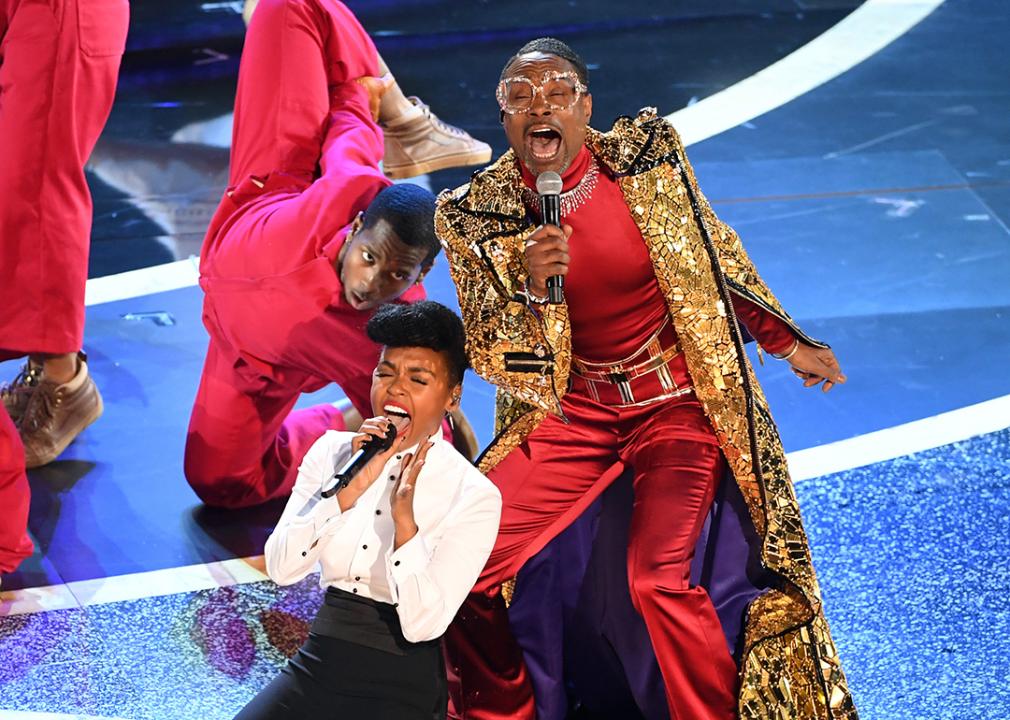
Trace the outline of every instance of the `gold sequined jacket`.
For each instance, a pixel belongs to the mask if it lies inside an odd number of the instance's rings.
[[[759,597],[748,608],[740,673],[739,712],[741,718],[853,720],[857,716],[824,614],[807,539],[777,431],[743,348],[743,338],[733,310],[733,297],[744,297],[787,322],[799,338],[810,345],[825,347],[799,330],[757,273],[736,232],[718,219],[700,190],[677,132],[652,109],[645,109],[635,118],[620,118],[609,133],[590,129],[585,142],[603,168],[615,177],[646,243],[699,400],[712,424],[761,542],[761,560],[779,581],[777,587]],[[479,461],[480,470],[488,472],[550,413],[561,413],[560,400],[567,388],[571,358],[571,330],[565,304],[530,308],[522,292],[527,276],[523,243],[533,229],[520,196],[522,181],[511,150],[490,167],[475,174],[469,184],[439,196],[435,221],[457,289],[467,335],[467,351],[475,371],[497,387],[496,436]]]

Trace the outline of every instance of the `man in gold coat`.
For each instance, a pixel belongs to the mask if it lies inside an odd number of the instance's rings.
[[[446,636],[453,716],[477,720],[552,716],[539,694],[558,678],[540,678],[527,670],[511,638],[500,588],[511,594],[511,577],[592,504],[615,478],[627,469],[634,487],[626,560],[631,602],[644,624],[661,676],[670,718],[851,719],[857,717],[825,618],[807,541],[781,443],[743,348],[748,337],[789,364],[806,386],[827,389],[846,380],[830,348],[800,332],[758,275],[734,231],[718,219],[700,191],[676,131],[651,108],[617,122],[607,134],[589,128],[592,106],[585,63],[566,44],[546,37],[528,43],[506,63],[496,95],[511,150],[464,186],[440,196],[435,223],[457,285],[473,368],[498,387],[497,434],[478,463],[502,492],[504,506],[498,541],[471,598]],[[692,566],[701,554],[697,550],[714,504],[729,489],[741,498],[748,527],[739,534],[748,538],[758,570],[737,563],[732,571],[755,585],[743,604],[719,598],[717,584],[692,583]],[[562,176],[561,228],[540,223],[535,179],[549,170]],[[549,299],[547,279],[562,276],[564,300]]]

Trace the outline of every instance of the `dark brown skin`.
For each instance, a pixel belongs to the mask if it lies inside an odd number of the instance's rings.
[[[502,122],[509,143],[519,160],[536,176],[548,170],[563,174],[583,146],[592,111],[592,98],[586,93],[570,110],[552,111],[539,94],[529,112],[512,115],[505,113]],[[567,275],[570,259],[568,243],[573,228],[565,224],[561,229],[548,225],[537,228],[529,237],[526,244],[526,259],[529,272],[529,289],[541,298],[547,296],[546,279],[554,275]],[[826,392],[837,384],[844,384],[847,378],[841,371],[837,358],[830,349],[818,348],[801,343],[788,361],[793,372],[804,381],[805,388],[822,384],[822,390]],[[562,58],[537,52],[519,56],[505,72],[505,76],[525,76],[538,84],[546,71],[574,71],[574,66]],[[533,151],[530,141],[530,131],[546,127],[556,130],[562,136],[558,150],[550,159],[539,158]]]
[[[371,398],[373,417],[364,421],[351,445],[356,452],[369,437],[384,437],[390,424],[397,425],[398,435],[391,448],[372,459],[337,496],[341,510],[347,510],[376,481],[386,462],[403,448],[418,444],[417,450],[403,459],[401,473],[391,495],[390,510],[395,525],[394,548],[398,548],[414,536],[417,530],[413,512],[413,496],[416,482],[431,443],[427,439],[440,430],[443,416],[459,408],[462,386],[450,380],[448,361],[443,353],[423,347],[384,348],[373,376]],[[386,406],[395,406],[409,415],[409,420],[388,416]]]
[[[367,311],[398,298],[412,285],[421,281],[432,265],[424,263],[427,252],[425,248],[408,246],[403,243],[385,220],[380,220],[370,228],[363,228],[360,214],[339,254],[336,265],[337,272],[344,289],[345,300],[356,310]]]
[[[583,145],[592,113],[592,97],[587,93],[580,98],[572,108],[562,111],[550,110],[541,93],[537,96],[529,112],[512,115],[505,114],[502,122],[509,143],[518,158],[535,176],[549,170],[562,174],[570,165]],[[576,70],[567,60],[537,52],[520,56],[506,70],[505,75],[527,77],[539,86],[545,72],[551,71],[564,72]],[[561,137],[560,146],[556,155],[548,159],[538,158],[533,152],[530,142],[530,131],[545,127],[557,131]]]
[[[502,122],[509,144],[524,166],[536,175],[549,170],[562,174],[569,166],[583,146],[592,112],[592,97],[586,93],[572,108],[562,111],[550,110],[541,93],[536,97],[530,111],[513,115],[505,114]],[[546,296],[546,277],[567,274],[570,259],[567,241],[572,232],[571,227],[540,226],[528,239],[526,247],[527,262],[530,272],[530,289],[539,296]],[[575,71],[575,67],[565,59],[537,52],[519,56],[505,72],[505,76],[523,76],[539,84],[545,72],[553,71],[562,72]],[[543,160],[535,155],[531,146],[531,132],[546,127],[556,130],[560,136],[558,151],[551,160]]]

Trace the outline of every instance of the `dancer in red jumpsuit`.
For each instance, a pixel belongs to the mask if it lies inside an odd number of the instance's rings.
[[[27,523],[30,495],[24,465],[24,450],[16,428],[6,413],[0,412],[0,575],[14,571],[22,560],[33,552],[33,544],[27,533]]]
[[[86,426],[101,416],[102,402],[83,357],[84,299],[93,205],[83,169],[111,110],[128,25],[129,9],[127,0],[1,0],[0,9],[0,360],[29,356],[17,379],[0,389],[6,415],[0,418],[0,574],[13,570],[33,546],[25,533],[29,492],[23,469],[51,463]]]
[[[345,428],[341,412],[329,403],[291,412],[300,394],[337,382],[357,409],[367,415],[369,387],[379,348],[363,333],[372,310],[386,301],[411,302],[425,297],[421,281],[439,250],[432,223],[434,197],[415,185],[391,185],[378,166],[383,154],[383,134],[376,122],[384,89],[374,45],[348,8],[335,0],[261,0],[250,22],[240,70],[232,151],[230,185],[209,227],[201,257],[201,287],[205,290],[204,321],[211,339],[187,437],[185,465],[186,479],[205,503],[226,507],[248,506],[289,494],[303,453],[327,430]]]

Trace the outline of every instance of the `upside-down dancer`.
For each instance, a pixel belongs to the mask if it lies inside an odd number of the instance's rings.
[[[344,414],[330,403],[291,412],[300,395],[337,382],[362,417],[369,413],[368,392],[379,347],[363,332],[371,313],[383,302],[412,302],[425,297],[421,282],[440,249],[431,224],[434,199],[429,191],[413,185],[391,185],[380,168],[385,138],[378,124],[391,80],[382,76],[374,45],[351,12],[337,0],[262,0],[252,16],[243,52],[236,100],[229,186],[209,227],[201,255],[201,286],[205,292],[204,321],[211,338],[187,437],[184,473],[202,501],[221,507],[243,507],[289,494],[302,456],[324,431],[345,429]]]

